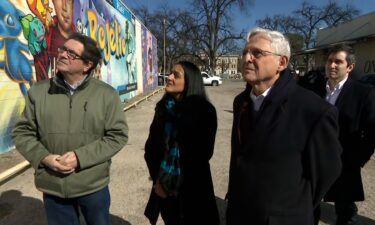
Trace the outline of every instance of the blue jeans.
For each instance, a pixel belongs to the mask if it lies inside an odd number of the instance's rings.
[[[79,197],[73,198],[62,198],[50,195],[44,193],[43,196],[44,204],[47,216],[48,225],[80,225],[79,218],[79,209],[80,209],[86,221],[87,225],[110,225],[109,217],[110,197],[108,186],[101,190],[94,193]]]

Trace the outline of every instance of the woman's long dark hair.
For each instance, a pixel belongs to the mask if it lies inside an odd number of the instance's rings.
[[[180,61],[176,64],[182,65],[184,72],[185,85],[183,94],[183,98],[193,95],[199,96],[205,99],[207,99],[207,94],[206,96],[205,88],[203,82],[203,80],[200,69],[193,63],[186,61]]]

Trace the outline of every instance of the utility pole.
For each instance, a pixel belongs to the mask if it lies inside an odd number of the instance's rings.
[[[163,22],[163,36],[164,36],[163,40],[164,44],[163,49],[163,73],[164,85],[166,85],[166,76],[165,78],[166,74],[166,27],[165,29],[166,21],[164,17]]]
[[[208,73],[211,74],[211,65],[210,58],[208,55]]]

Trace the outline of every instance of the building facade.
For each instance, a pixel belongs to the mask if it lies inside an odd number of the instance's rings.
[[[223,74],[234,75],[239,73],[239,68],[238,68],[240,57],[239,55],[231,54],[229,55],[224,55],[217,57],[216,63],[215,74],[220,75],[218,74]]]
[[[342,44],[348,44],[354,48],[356,56],[356,64],[351,76],[355,79],[359,79],[364,76],[369,75],[375,75],[375,12],[372,12],[337,26],[320,29],[317,34],[317,43],[314,48],[305,50],[298,54],[309,54],[313,56],[314,60],[314,68],[320,68],[324,67],[326,62],[328,49],[335,45]]]

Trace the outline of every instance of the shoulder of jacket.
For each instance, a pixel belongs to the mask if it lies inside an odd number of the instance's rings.
[[[311,110],[321,111],[325,111],[329,108],[334,107],[318,95],[312,91],[304,88],[297,85],[295,89],[291,94],[295,100],[296,101],[295,103],[298,107],[302,107]]]
[[[88,85],[92,85],[95,89],[98,88],[107,92],[111,92],[119,94],[118,93],[118,92],[115,88],[108,84],[100,80],[94,79],[95,78],[90,78],[91,80],[90,79],[90,84]]]
[[[239,101],[250,95],[250,93],[246,90],[243,91],[237,95],[235,96],[234,101]]]
[[[210,112],[215,111],[216,113],[216,109],[214,105],[208,100],[204,98],[196,98],[198,99],[197,102],[198,102],[197,107],[199,107],[200,111],[205,111],[209,110]]]
[[[356,80],[351,79],[347,86],[343,88],[342,92],[345,93],[345,96],[349,96],[352,98],[356,99],[356,101],[365,101],[369,98],[373,98],[371,97],[374,96],[374,88],[368,85],[362,83]]]
[[[352,80],[351,83],[351,87],[356,90],[362,92],[367,93],[371,91],[372,90],[374,89],[369,85],[365,84],[364,84],[356,80]]]
[[[30,93],[40,93],[45,92],[47,93],[50,86],[50,83],[52,78],[49,78],[51,79],[39,81],[35,83],[32,84],[28,91]]]

